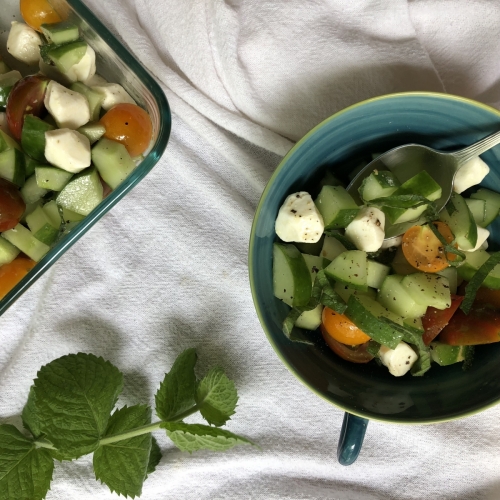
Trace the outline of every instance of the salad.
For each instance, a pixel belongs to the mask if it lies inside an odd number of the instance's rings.
[[[306,190],[290,194],[281,207],[274,224],[278,239],[273,245],[273,281],[274,295],[292,308],[283,323],[283,331],[291,340],[313,343],[304,330],[319,330],[328,346],[341,358],[354,363],[376,362],[388,368],[390,375],[402,376],[409,372],[416,377],[429,371],[432,363],[444,366],[462,362],[465,369],[471,364],[474,346],[500,341],[500,252],[488,252],[489,226],[500,213],[500,194],[477,186],[489,174],[489,166],[477,156],[461,168],[455,177],[452,196],[444,209],[438,213],[433,202],[441,197],[442,189],[428,172],[423,171],[403,182],[390,171],[374,170],[359,187],[360,205],[329,171],[312,197]],[[385,239],[386,232],[393,224],[416,221],[402,236]]]
[[[0,300],[6,295],[66,233],[82,220],[133,171],[151,145],[153,132],[151,119],[146,111],[137,104],[121,85],[107,81],[96,73],[96,52],[82,37],[78,27],[60,16],[46,0],[20,0],[20,10],[24,22],[12,22],[7,41],[6,51],[20,62],[19,66],[27,75],[10,68],[0,57]],[[38,66],[39,72],[29,71],[34,65]]]

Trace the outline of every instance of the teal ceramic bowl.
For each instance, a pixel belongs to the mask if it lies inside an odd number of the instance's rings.
[[[500,112],[477,102],[445,94],[417,92],[388,95],[361,102],[331,116],[312,130],[293,147],[276,170],[262,194],[253,222],[249,250],[249,268],[251,287],[256,311],[269,341],[281,359],[294,375],[315,393],[349,413],[351,423],[344,421],[344,431],[360,437],[368,419],[404,424],[436,423],[468,416],[500,402],[500,343],[477,347],[473,367],[463,372],[461,364],[444,367],[434,366],[422,377],[413,377],[409,374],[397,379],[373,362],[363,365],[353,364],[338,357],[327,347],[318,331],[307,333],[314,345],[290,342],[282,333],[281,326],[289,308],[273,296],[272,271],[272,245],[276,238],[274,224],[279,208],[288,194],[301,190],[309,191],[313,196],[318,192],[318,182],[328,169],[344,181],[360,162],[375,152],[381,152],[405,143],[419,143],[439,150],[452,151],[468,145],[500,129]],[[481,156],[492,169],[482,185],[500,191],[500,145]],[[490,229],[494,247],[500,245],[500,225],[497,220]],[[352,455],[343,461],[352,461],[355,445],[348,439],[351,449],[343,452]]]

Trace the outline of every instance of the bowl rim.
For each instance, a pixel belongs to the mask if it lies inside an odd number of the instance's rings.
[[[500,119],[500,111],[486,104],[464,97],[440,92],[418,91],[408,91],[381,95],[370,98],[351,105],[338,111],[325,119],[308,131],[285,155],[269,179],[261,195],[254,214],[249,241],[248,254],[249,279],[254,308],[257,314],[261,327],[273,349],[287,369],[303,384],[315,394],[332,405],[348,413],[364,419],[400,425],[427,425],[457,420],[480,413],[500,403],[500,392],[497,399],[482,406],[457,415],[439,418],[421,419],[410,419],[403,421],[399,421],[381,416],[369,417],[332,400],[318,390],[301,375],[287,360],[275,342],[271,333],[264,321],[262,310],[259,306],[256,292],[255,277],[252,264],[255,245],[257,222],[261,214],[262,207],[267,197],[273,183],[296,150],[322,127],[346,113],[369,103],[397,98],[413,97],[428,97],[466,103],[494,114]]]

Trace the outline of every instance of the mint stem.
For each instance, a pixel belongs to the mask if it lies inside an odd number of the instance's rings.
[[[148,433],[150,433],[161,428],[163,421],[159,421],[153,423],[130,430],[126,432],[114,435],[109,436],[100,440],[100,446],[107,445],[116,442],[131,438]],[[175,416],[168,421],[174,422],[182,420],[188,416],[197,412],[199,407],[196,405],[191,408]]]

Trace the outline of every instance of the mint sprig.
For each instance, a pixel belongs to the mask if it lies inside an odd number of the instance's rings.
[[[196,353],[195,349],[187,349],[178,357],[160,385],[155,397],[156,405],[155,412],[161,420],[151,423],[152,408],[145,405],[123,406],[113,412],[123,385],[123,377],[120,371],[110,363],[91,354],[80,353],[63,356],[42,367],[37,375],[22,413],[23,425],[32,436],[28,437],[12,425],[0,425],[0,499],[5,500],[44,500],[50,487],[55,460],[70,460],[93,452],[93,465],[96,479],[107,485],[112,492],[131,498],[140,497],[145,479],[154,471],[161,458],[161,451],[151,432],[163,429],[179,449],[191,452],[203,449],[223,451],[240,444],[254,444],[247,439],[220,428],[233,415],[238,399],[236,388],[220,367],[213,368],[199,381],[195,375]],[[198,412],[210,425],[183,423],[186,417]]]

